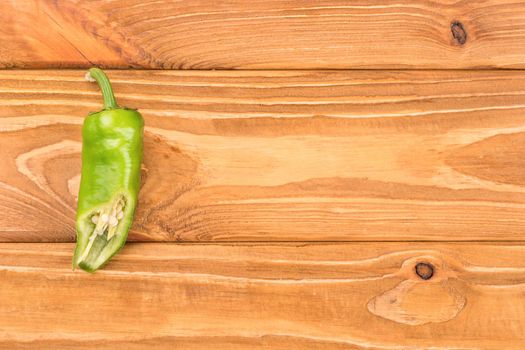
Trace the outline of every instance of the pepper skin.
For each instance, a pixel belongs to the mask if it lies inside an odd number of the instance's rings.
[[[86,76],[87,79],[98,82],[104,98],[104,109],[96,113],[92,113],[85,119],[82,130],[83,143],[82,150],[82,168],[76,220],[77,242],[73,259],[73,268],[79,267],[88,272],[94,272],[105,264],[124,246],[133,218],[137,202],[140,185],[140,173],[143,149],[143,134],[144,122],[140,113],[135,110],[119,107],[116,103],[108,77],[99,68],[92,68]]]

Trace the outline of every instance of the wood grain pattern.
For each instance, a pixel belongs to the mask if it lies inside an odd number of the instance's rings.
[[[211,245],[129,244],[119,256],[104,269],[93,275],[70,270],[72,244],[0,244],[0,349],[141,349],[147,347],[158,349],[421,349],[520,349],[525,346],[524,294],[525,290],[525,247],[521,245],[506,245],[411,243],[356,243],[316,245]],[[431,263],[434,269],[433,277],[425,281],[415,274],[414,267],[419,262]]]
[[[371,72],[367,71],[221,72],[110,71],[120,104],[140,108],[146,119],[144,177],[138,212],[130,239],[141,241],[279,241],[422,240],[523,240],[525,229],[525,153],[525,73],[509,71],[465,71]],[[97,86],[83,81],[83,71],[0,71],[0,211],[0,240],[14,242],[49,241],[74,241],[74,214],[80,167],[80,126],[86,113],[102,106]]]
[[[0,67],[86,67],[90,66],[195,69],[227,69],[398,68],[475,68],[486,67],[525,68],[525,2],[513,0],[486,0],[466,1],[444,0],[411,0],[396,2],[384,0],[323,0],[314,2],[305,0],[283,1],[252,0],[217,1],[123,0],[104,1],[70,0],[9,0],[0,2],[0,19],[3,27],[0,33]]]

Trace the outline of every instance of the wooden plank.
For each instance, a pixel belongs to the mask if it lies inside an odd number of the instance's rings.
[[[130,239],[142,241],[259,241],[436,240],[524,240],[525,225],[525,154],[522,146],[525,142],[525,72],[497,71],[340,72],[336,71],[217,72],[111,71],[120,104],[140,108],[146,119],[144,179],[137,217]],[[74,241],[74,214],[80,167],[80,126],[87,112],[101,107],[101,98],[97,86],[83,81],[83,71],[0,71],[0,211],[0,240],[13,242],[50,241]]]
[[[525,299],[525,247],[521,245],[405,243],[356,243],[316,245],[201,245],[129,244],[119,256],[104,269],[93,275],[69,269],[73,244],[0,244],[0,349],[89,349],[94,348],[141,349],[147,346],[157,349],[426,349],[520,349],[525,346]],[[432,264],[433,275],[425,280],[416,273],[415,266],[422,263]]]
[[[475,68],[486,67],[525,68],[525,7],[523,1],[509,0],[448,1],[436,0],[410,0],[395,2],[384,0],[323,0],[319,1],[297,0],[292,1],[238,0],[223,2],[209,0],[191,1],[147,0],[80,1],[61,0],[0,1],[0,18],[2,25],[0,36],[0,67],[86,67],[90,66],[195,69],[260,69],[379,68]]]

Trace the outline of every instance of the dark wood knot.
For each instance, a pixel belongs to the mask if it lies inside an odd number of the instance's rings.
[[[416,274],[422,279],[424,280],[428,280],[433,277],[434,272],[434,268],[432,264],[423,262],[419,262],[421,263],[416,264],[415,269]]]
[[[451,29],[452,35],[456,43],[460,45],[464,45],[466,43],[467,39],[467,34],[465,29],[462,23],[458,21],[453,21],[451,24]]]

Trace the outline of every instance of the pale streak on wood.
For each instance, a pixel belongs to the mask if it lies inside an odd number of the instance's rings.
[[[35,197],[27,194],[26,192],[22,191],[15,187],[9,185],[9,184],[0,181],[0,188],[14,193],[25,198],[29,203],[36,202],[40,205],[51,211],[53,211],[54,215],[50,217],[55,218],[56,215],[62,216],[63,219],[67,219],[69,216],[61,210],[54,207],[43,201],[42,201]],[[48,219],[49,221],[49,216]]]
[[[12,349],[85,349],[109,346],[113,349],[138,349],[145,346],[163,349],[204,349],[214,343],[214,348],[279,349],[458,349],[519,348],[525,345],[522,314],[525,278],[525,249],[523,245],[499,244],[408,243],[298,244],[216,245],[130,244],[104,269],[93,275],[70,270],[73,244],[0,244],[0,347]],[[413,270],[418,262],[431,263],[435,268],[433,277],[422,281]],[[88,311],[91,318],[104,320],[104,327],[95,327],[83,317]],[[71,291],[82,291],[74,299]]]
[[[128,93],[122,95],[127,99],[135,101],[152,100],[163,102],[186,103],[234,103],[240,105],[260,105],[265,106],[302,104],[303,105],[334,105],[351,103],[357,105],[361,104],[366,105],[371,103],[414,102],[432,99],[467,98],[500,97],[505,97],[514,96],[518,97],[525,96],[525,92],[515,92],[513,93],[505,92],[503,93],[484,93],[462,94],[445,94],[421,96],[403,96],[389,97],[369,96],[366,101],[362,101],[362,97],[337,96],[331,97],[327,96],[322,98],[314,97],[298,97],[292,101],[288,101],[285,97],[279,97],[260,99],[245,99],[240,101],[237,97],[206,97],[208,98],[179,95],[168,96],[159,94],[152,94]],[[18,93],[38,93],[43,96],[47,95],[66,94],[70,92],[69,90],[55,89],[52,91],[42,91],[38,89],[24,87],[18,89]],[[455,113],[459,111],[474,111],[494,109],[496,107],[489,107],[489,109],[470,109],[444,110],[440,113]],[[80,96],[95,96],[99,97],[99,93],[90,91],[80,91],[76,94]],[[364,115],[363,118],[376,118],[381,117],[384,115]],[[511,106],[500,106],[505,109],[510,107],[519,108],[523,108],[524,105],[513,105]],[[6,93],[11,92],[11,89],[2,89],[0,86],[0,93]],[[410,114],[414,116],[423,115],[425,114]],[[216,84],[219,87],[224,86]],[[327,83],[323,86],[329,86]],[[134,83],[130,81],[128,83]]]
[[[15,131],[24,129],[28,127],[33,127],[49,125],[58,124],[74,124],[81,125],[84,119],[80,117],[76,118],[74,116],[58,115],[52,115],[40,114],[37,116],[15,117],[8,118],[3,120],[0,126],[0,132]]]
[[[77,197],[79,191],[81,177],[80,174],[78,174],[73,177],[69,179],[67,183],[68,189],[69,192],[72,196]],[[79,198],[75,199],[77,200]]]
[[[390,277],[394,277],[394,275],[390,275],[362,278],[350,278],[328,279],[278,279],[280,280],[234,277],[201,273],[196,274],[173,272],[130,272],[108,271],[100,270],[99,274],[111,277],[120,277],[124,279],[134,279],[138,278],[153,279],[161,279],[172,278],[189,279],[202,282],[229,284],[233,283],[248,284],[279,285],[308,285],[331,284],[348,284],[358,282],[368,282],[375,281]],[[0,270],[21,273],[45,273],[49,275],[72,276],[75,273],[68,268],[70,267],[53,269],[52,268],[16,267],[0,265]]]
[[[27,177],[46,193],[59,203],[62,204],[65,209],[72,210],[72,208],[58,196],[55,193],[49,186],[46,179],[43,175],[45,173],[43,169],[43,164],[48,160],[58,156],[72,154],[78,154],[81,150],[82,146],[80,142],[69,140],[65,140],[57,143],[34,149],[29,152],[18,155],[15,159],[16,166],[19,172]]]
[[[57,100],[49,101],[41,100],[37,100],[32,104],[38,105],[57,106],[70,104],[71,102],[72,101],[66,100]],[[27,101],[23,100],[7,100],[8,103],[13,106],[23,106],[27,104]],[[99,107],[99,105],[95,103],[87,103],[77,102],[78,106],[81,107]]]
[[[380,204],[385,199],[372,199],[358,198],[354,199],[333,197],[325,197],[321,198],[313,197],[302,197],[298,198],[292,197],[275,198],[267,197],[260,197],[256,199],[219,201],[217,204],[251,204],[274,203],[282,204],[303,203],[351,203],[357,206],[350,208],[341,208],[335,207],[336,211],[353,212],[363,212],[364,210],[358,207],[359,204],[374,203]],[[391,203],[402,204],[412,204],[432,206],[442,206],[444,207],[452,205],[461,206],[482,206],[491,207],[498,205],[501,207],[508,208],[525,209],[525,204],[505,203],[473,201],[444,201],[436,202],[420,200],[402,200],[390,199]],[[379,209],[376,211],[386,213],[393,211],[392,209]]]
[[[319,87],[331,87],[335,86],[346,87],[358,86],[364,84],[380,88],[392,84],[392,79],[384,76],[379,76],[373,80],[360,78],[353,75],[353,80],[341,80],[325,75],[321,81],[304,81],[298,82],[293,79],[306,75],[305,71],[295,70],[270,70],[262,72],[258,70],[243,70],[235,71],[235,76],[244,78],[246,82],[238,81],[216,81],[212,80],[200,81],[192,81],[184,80],[175,82],[171,80],[166,80],[174,77],[185,78],[191,77],[195,78],[200,77],[209,79],[214,78],[226,78],[231,77],[231,70],[159,70],[149,71],[151,76],[143,77],[137,74],[138,70],[127,70],[125,76],[117,76],[111,79],[111,83],[120,83],[149,86],[184,87],[230,87],[260,89],[264,91],[278,88]],[[66,70],[54,70],[55,76],[40,74],[42,70],[26,70],[24,76],[18,75],[19,70],[6,70],[1,73],[4,81],[12,80],[16,81],[67,82],[85,82],[84,76],[86,71],[76,71],[80,73],[73,75]],[[399,85],[438,85],[443,83],[442,79],[437,78],[427,75],[419,75],[419,80],[396,78],[395,82]],[[452,83],[467,83],[472,82],[472,78],[462,77],[466,72],[458,72],[457,76],[450,76],[446,81]],[[492,76],[486,75],[475,80],[490,83],[496,83],[500,81],[501,77],[497,75]],[[256,78],[262,75],[269,78],[281,77],[286,79],[278,82],[271,80],[258,81],[248,80],[250,78]],[[322,71],[309,71],[314,75]],[[159,79],[150,80],[153,76]],[[414,70],[410,74],[418,74]],[[516,80],[522,80],[518,76]],[[351,73],[358,73],[358,70]],[[383,74],[388,72],[383,70]],[[514,95],[519,93],[509,93]]]
[[[232,349],[232,347],[254,348],[259,349],[262,345],[266,349],[269,343],[272,348],[281,349],[304,349],[303,345],[308,346],[322,347],[328,349],[338,348],[353,350],[357,349],[376,350],[408,350],[405,345],[383,345],[376,342],[369,342],[359,339],[347,340],[340,336],[329,337],[312,335],[306,336],[300,333],[275,331],[270,334],[255,330],[251,331],[232,331],[226,337],[222,331],[204,330],[189,330],[181,334],[175,333],[171,336],[167,336],[162,333],[152,335],[138,336],[134,335],[123,336],[116,333],[112,338],[111,344],[114,349],[143,349],[145,344],[155,344],[155,349],[209,349],[210,343],[214,343],[214,349]],[[15,343],[20,348],[24,349],[27,344],[29,350],[33,343],[46,344],[42,349],[55,349],[52,343],[50,347],[45,346],[50,342],[56,341],[60,344],[74,344],[75,348],[86,348],[91,349],[99,344],[108,345],[107,337],[103,334],[96,332],[86,334],[82,333],[78,334],[72,333],[63,334],[55,332],[44,340],[39,336],[34,336],[22,333],[20,338],[6,338],[5,344]],[[437,347],[433,346],[424,349],[435,350],[449,350],[449,347]],[[457,350],[474,350],[479,348],[462,347]]]
[[[454,189],[462,189],[483,188],[496,191],[521,192],[525,192],[525,188],[520,186],[496,183],[493,181],[482,180],[473,176],[466,175],[454,170],[447,166],[441,166],[436,168],[436,175],[431,179],[436,183],[440,183],[446,185],[446,187]]]
[[[211,72],[169,71],[109,71],[119,102],[130,107],[139,107],[146,120],[145,138],[144,179],[136,220],[129,240],[183,241],[462,240],[522,240],[525,219],[522,208],[525,204],[524,158],[518,145],[525,141],[525,109],[519,101],[524,94],[525,75],[518,71],[351,71],[273,71]],[[80,126],[85,115],[100,108],[101,102],[97,85],[83,81],[84,71],[2,71],[0,75],[3,85],[0,91],[0,162],[0,181],[27,193],[27,198],[37,197],[48,205],[62,211],[65,202],[70,212],[74,211],[80,168],[80,154],[59,146],[65,139],[80,144]],[[74,239],[74,216],[70,215],[67,228],[48,228],[44,216],[37,215],[40,205],[35,202],[32,226],[39,222],[42,232],[34,231],[12,217],[27,200],[7,191],[8,218],[0,222],[0,241],[69,241]],[[38,166],[26,165],[28,171],[48,186],[46,192],[16,168],[16,156],[40,150],[32,160]]]
[[[275,1],[256,0],[248,2],[237,0],[226,3],[204,0],[197,3],[189,2],[127,0],[103,1],[34,0],[21,2],[13,0],[0,2],[0,20],[4,24],[0,39],[4,44],[0,49],[0,67],[87,67],[91,66],[196,69],[298,69],[327,68],[331,69],[368,68],[473,68],[487,67],[525,68],[523,49],[525,45],[525,16],[520,2],[509,0],[486,0],[474,2],[406,0],[396,5],[384,0],[361,0],[349,7],[344,0],[329,0],[313,3],[307,0]],[[464,32],[460,41],[454,35],[451,25],[457,21]]]

